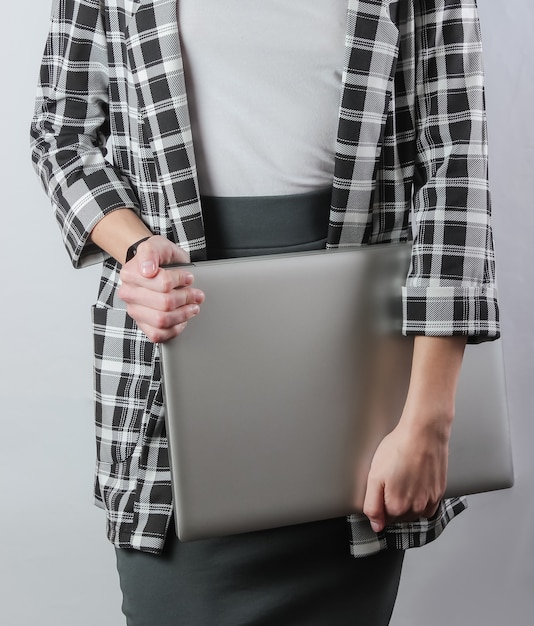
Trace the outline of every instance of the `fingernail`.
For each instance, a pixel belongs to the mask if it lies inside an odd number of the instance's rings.
[[[377,533],[381,531],[381,527],[380,526],[377,522],[372,521],[370,522],[373,532]]]
[[[193,283],[194,277],[192,274],[188,273],[187,272],[184,276],[184,281],[186,285],[189,285]]]
[[[142,263],[141,264],[141,273],[144,275],[152,275],[156,272],[156,267],[154,261],[146,261]]]

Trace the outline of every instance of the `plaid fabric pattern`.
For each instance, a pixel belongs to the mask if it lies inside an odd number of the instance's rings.
[[[389,526],[383,531],[377,534],[372,531],[366,517],[362,514],[355,514],[348,517],[351,530],[351,539],[350,546],[352,554],[356,557],[361,557],[387,549],[400,549],[404,550],[425,545],[438,538],[451,520],[466,508],[468,502],[463,498],[453,498],[442,501],[437,511],[432,518],[419,520],[415,522],[399,524]]]
[[[123,309],[93,307],[93,324],[95,343],[95,376],[97,464],[95,493],[98,501],[108,511],[108,536],[114,544],[157,552],[161,548],[162,536],[171,513],[172,497],[167,443],[164,430],[164,415],[157,346],[149,342],[142,341],[142,333]]]
[[[193,259],[203,258],[205,245],[176,15],[176,0],[54,0],[50,30],[43,58],[35,113],[32,123],[32,153],[35,167],[53,204],[66,247],[75,268],[103,260],[102,280],[94,309],[96,422],[98,455],[95,494],[108,513],[108,536],[115,545],[160,552],[171,514],[171,494],[162,405],[158,351],[135,326],[116,295],[119,267],[90,242],[89,233],[102,216],[122,206],[135,210],[154,232],[164,235],[190,251]],[[414,237],[412,265],[404,290],[404,333],[437,335],[466,334],[472,342],[496,338],[499,334],[487,174],[486,128],[479,26],[475,0],[348,0],[347,36],[328,245],[332,247],[402,241]],[[351,516],[353,554],[362,555],[387,547],[411,547],[430,542],[465,505],[464,500],[446,500],[432,520],[397,525],[376,536],[360,516]],[[110,145],[112,159],[105,158]]]
[[[405,334],[468,335],[471,343],[498,336],[498,311],[494,281],[494,261],[492,237],[489,220],[490,206],[487,173],[487,142],[480,33],[475,1],[449,0],[393,2],[350,0],[348,16],[347,52],[337,151],[329,246],[387,242],[411,239],[410,209],[413,205],[415,235],[411,270],[403,293]]]

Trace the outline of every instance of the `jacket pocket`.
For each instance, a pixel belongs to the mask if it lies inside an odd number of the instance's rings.
[[[95,416],[97,455],[99,461],[105,463],[116,463],[124,461],[133,453],[142,432],[145,419],[150,410],[149,406],[154,373],[155,347],[137,327],[125,310],[119,309],[110,309],[94,306],[92,310],[94,341],[94,370]]]

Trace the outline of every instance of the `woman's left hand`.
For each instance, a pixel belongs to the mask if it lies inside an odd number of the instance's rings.
[[[396,428],[382,440],[374,455],[368,477],[364,509],[374,531],[379,532],[387,525],[399,522],[413,521],[422,517],[431,517],[436,511],[445,491],[448,461],[448,448],[454,412],[456,388],[466,341],[466,337],[431,337],[419,336],[415,338],[409,391],[402,415]]]
[[[404,415],[399,424],[380,444],[373,458],[368,478],[364,507],[364,513],[369,517],[374,532],[379,532],[387,525],[404,521],[411,521],[423,517],[431,517],[436,511],[444,493],[446,485],[449,435],[450,429],[447,424],[451,421],[444,417],[435,421],[433,426],[429,425],[422,429],[415,426],[409,416]]]

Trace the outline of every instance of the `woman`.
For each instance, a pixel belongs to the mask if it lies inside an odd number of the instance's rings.
[[[499,335],[487,179],[486,136],[479,28],[474,0],[322,0],[291,3],[204,0],[55,0],[32,129],[34,162],[54,207],[74,267],[104,262],[94,317],[97,460],[95,494],[97,503],[107,510],[108,538],[115,544],[127,624],[388,624],[394,604],[404,549],[431,542],[465,505],[462,499],[443,500],[456,382],[465,343],[494,339]],[[409,394],[398,427],[381,443],[371,466],[363,514],[344,519],[181,545],[169,531],[171,500],[157,345],[181,332],[205,300],[187,270],[161,268],[171,262],[220,256],[402,241],[410,237],[414,234],[412,265],[404,290],[404,333],[416,335]],[[109,138],[112,159],[104,159]]]

